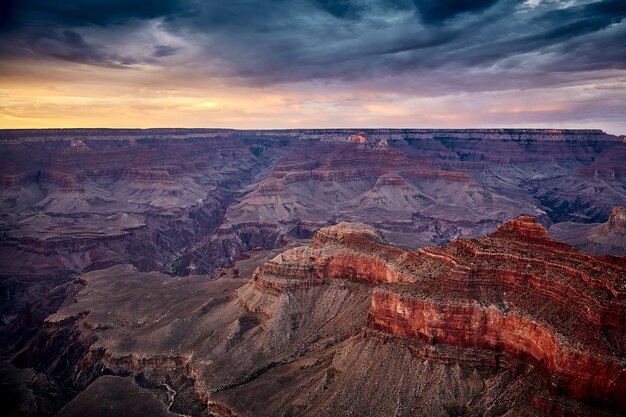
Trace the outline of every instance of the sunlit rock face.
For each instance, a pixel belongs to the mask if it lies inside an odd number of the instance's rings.
[[[165,383],[190,401],[176,412],[202,409],[219,416],[272,416],[286,409],[303,416],[344,415],[352,409],[360,414],[373,410],[379,415],[422,415],[448,416],[453,410],[482,415],[499,415],[506,409],[516,415],[620,415],[625,409],[624,333],[626,260],[622,257],[589,255],[551,238],[533,217],[523,216],[503,224],[496,232],[480,238],[456,240],[449,245],[409,250],[390,245],[374,227],[356,223],[342,223],[317,230],[309,244],[278,253],[260,250],[239,260],[216,281],[202,276],[175,277],[155,272],[141,272],[128,265],[86,273],[66,288],[66,302],[45,320],[44,326],[19,354],[15,363],[63,380],[80,391],[104,374],[132,376],[144,389]],[[393,399],[396,394],[406,398],[401,402]]]
[[[551,384],[551,388],[581,401],[600,402],[623,409],[626,405],[626,374],[623,363],[626,346],[624,342],[626,303],[626,263],[624,258],[591,256],[550,238],[544,228],[531,217],[523,216],[502,225],[495,233],[478,239],[454,241],[450,246],[426,248],[411,252],[388,246],[373,229],[362,225],[344,224],[321,229],[315,235],[311,246],[289,250],[257,269],[253,280],[258,286],[284,292],[296,288],[308,288],[338,279],[377,285],[373,292],[366,326],[377,337],[388,335],[402,341],[455,346],[455,350],[448,350],[446,360],[471,360],[473,348],[496,352],[492,359],[497,362],[497,354],[510,355],[530,365]],[[426,357],[438,357],[433,351],[425,350],[420,353]]]
[[[332,279],[348,279],[352,281],[369,283],[373,284],[387,282],[414,282],[413,278],[397,267],[407,256],[405,252],[397,248],[382,246],[383,237],[371,227],[363,224],[341,223],[335,226],[323,228],[315,233],[311,246],[292,249],[284,252],[258,269],[252,279],[259,285],[280,290],[291,288],[320,285]]]

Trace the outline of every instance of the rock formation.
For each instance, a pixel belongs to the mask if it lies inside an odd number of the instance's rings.
[[[549,383],[554,391],[566,394],[581,401],[598,402],[626,410],[625,330],[626,306],[626,261],[622,258],[592,257],[548,237],[547,231],[531,217],[521,217],[504,225],[493,234],[476,240],[456,241],[445,247],[424,248],[414,252],[403,251],[383,243],[381,236],[369,226],[342,224],[317,231],[311,246],[289,250],[259,268],[253,279],[256,285],[280,291],[317,285],[336,279],[378,284],[372,295],[367,325],[376,337],[388,337],[434,345],[450,345],[458,347],[456,360],[464,360],[464,349],[494,350],[493,363],[500,361],[499,354],[510,355],[534,367]],[[417,354],[438,359],[438,355],[428,348],[416,347]],[[619,211],[615,210],[612,223],[619,222]]]
[[[129,265],[83,274],[65,305],[46,318],[46,327],[22,352],[16,362],[53,376],[67,378],[81,391],[102,373],[133,377],[144,389],[165,384],[218,416],[267,416],[288,413],[304,416],[362,414],[417,416],[461,414],[496,415],[618,415],[626,409],[625,331],[626,303],[626,259],[612,256],[592,256],[552,239],[534,218],[523,216],[502,225],[496,232],[480,238],[455,241],[447,246],[408,250],[389,245],[378,231],[364,224],[343,223],[318,230],[309,245],[289,249],[272,257],[266,250],[250,264],[260,264],[249,280],[230,275],[212,282],[202,277],[181,278],[137,271]],[[236,262],[236,270],[252,270],[244,258]],[[68,364],[60,367],[58,357]]]
[[[615,207],[612,211],[606,226],[605,227],[605,231],[608,233],[612,233],[624,235],[626,234],[626,207]]]
[[[49,264],[37,254],[39,246],[64,241],[73,251],[57,252],[50,268],[4,268],[4,274],[45,275],[60,270],[76,274],[93,267],[131,261],[143,269],[177,270],[181,273],[203,273],[228,264],[240,253],[254,248],[244,231],[256,223],[263,230],[273,229],[267,245],[279,244],[287,236],[307,236],[329,222],[356,221],[374,225],[392,242],[412,247],[446,243],[455,238],[477,236],[494,230],[498,223],[525,213],[542,217],[544,222],[571,220],[587,223],[605,221],[613,205],[626,204],[623,163],[626,147],[622,139],[596,130],[579,131],[538,129],[428,130],[417,129],[241,131],[213,129],[161,129],[143,130],[52,129],[46,130],[7,130],[0,132],[0,173],[3,241],[1,261],[8,263],[20,255],[30,259],[22,265]],[[133,219],[131,228],[118,219],[121,212]],[[35,232],[45,227],[45,238]]]
[[[612,208],[613,209],[606,223],[595,223],[585,224],[569,222],[557,223],[550,228],[550,234],[558,239],[570,242],[572,244],[589,252],[599,254],[610,254],[626,256],[626,208],[622,206]]]

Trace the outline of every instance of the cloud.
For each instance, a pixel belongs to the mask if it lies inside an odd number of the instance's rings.
[[[38,22],[49,22],[54,24],[72,26],[79,26],[88,24],[104,26],[123,22],[133,19],[148,19],[163,16],[176,14],[184,11],[183,3],[176,0],[153,0],[149,1],[139,0],[96,0],[90,1],[76,0],[51,1],[47,0],[4,0],[0,6],[0,15],[5,17],[4,24],[11,23],[12,27],[23,28]]]
[[[347,0],[316,0],[316,1],[320,8],[324,10],[334,17],[342,19],[357,19],[361,17],[363,13],[367,10],[367,6],[364,2]]]
[[[202,68],[215,68],[218,61],[221,75],[241,77],[254,84],[304,81],[314,79],[345,80],[410,74],[419,77],[431,71],[466,71],[476,68],[490,69],[492,76],[515,79],[516,72],[506,65],[515,57],[533,53],[534,57],[520,64],[546,74],[545,81],[552,79],[549,75],[552,63],[562,71],[577,72],[577,67],[562,65],[569,60],[584,70],[598,62],[611,68],[622,68],[626,62],[622,30],[626,13],[626,1],[609,0],[586,3],[548,0],[530,5],[512,0],[296,0],[205,2],[199,0],[115,1],[79,1],[52,2],[41,0],[26,0],[22,3],[11,2],[2,15],[11,15],[18,26],[9,33],[1,36],[8,45],[22,44],[22,51],[94,65],[113,65],[154,64],[154,59],[178,54],[183,46],[196,53],[186,55],[189,64]],[[170,45],[157,39],[151,51],[136,52],[141,41],[130,28],[143,22],[159,22],[159,29],[181,40],[181,45]],[[82,36],[82,29],[96,26],[103,28],[81,44],[73,44],[64,31]],[[589,49],[585,42],[586,36],[603,45],[588,56],[576,52]],[[21,52],[0,43],[3,56]],[[501,75],[493,73],[493,68],[501,68]],[[120,31],[130,36],[120,40]]]
[[[234,0],[224,1],[180,0],[158,0],[150,2],[135,0],[69,0],[61,2],[42,0],[6,0],[0,8],[0,74],[19,74],[21,61],[30,63],[29,73],[45,68],[60,67],[68,78],[81,73],[71,65],[126,71],[125,79],[144,84],[149,82],[172,89],[193,84],[201,87],[218,83],[248,88],[252,91],[271,89],[365,92],[369,95],[407,95],[411,97],[445,97],[473,94],[540,90],[599,85],[622,77],[626,68],[626,0],[544,0],[540,1],[494,0]],[[530,119],[555,113],[516,112]],[[600,101],[590,100],[591,106],[601,111]],[[590,90],[586,94],[597,98],[598,91]],[[624,89],[623,84],[617,83],[615,89]]]
[[[589,3],[563,2],[547,0],[532,6],[511,0],[465,1],[294,1],[254,2],[233,0],[201,9],[198,13],[186,18],[176,18],[163,24],[167,30],[189,40],[207,60],[219,58],[223,71],[258,85],[319,79],[348,81],[352,80],[411,76],[417,79],[435,71],[444,76],[448,73],[470,73],[481,68],[489,72],[490,78],[498,77],[512,85],[523,75],[532,72],[535,81],[544,84],[554,80],[551,65],[567,72],[585,71],[601,62],[606,68],[623,68],[625,61],[623,32],[626,3],[621,0],[611,0]],[[592,42],[604,46],[594,50],[593,57],[578,52]],[[527,58],[514,68],[508,66],[516,57]],[[568,68],[562,66],[567,60],[573,64]],[[481,86],[488,89],[491,81]],[[450,90],[459,86],[451,83]]]
[[[181,48],[180,47],[176,47],[165,45],[154,45],[154,51],[152,55],[153,56],[157,58],[172,56],[176,54]]]
[[[414,0],[415,6],[426,23],[438,24],[446,20],[463,13],[478,13],[494,5],[499,0]]]

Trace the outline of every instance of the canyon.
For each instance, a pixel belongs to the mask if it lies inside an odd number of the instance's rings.
[[[618,206],[613,208],[608,220],[604,223],[584,223],[564,222],[555,224],[551,229],[551,234],[556,238],[570,243],[591,253],[605,253],[623,256],[626,256],[626,208],[622,206]]]
[[[157,415],[271,416],[282,415],[618,415],[626,410],[625,342],[626,242],[626,143],[624,138],[593,130],[505,129],[459,130],[399,129],[246,131],[223,129],[143,129],[0,130],[0,315],[0,375],[6,388],[2,397],[14,415],[76,415],[98,408],[98,397],[115,406],[138,399]],[[117,401],[111,392],[135,392]]]

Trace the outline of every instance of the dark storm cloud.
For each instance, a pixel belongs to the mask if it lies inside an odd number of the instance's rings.
[[[445,65],[444,61],[450,58],[461,67],[488,66],[505,59],[530,53],[547,55],[545,59],[537,63],[537,69],[548,71],[552,69],[572,71],[582,70],[589,65],[606,69],[626,69],[626,25],[623,21],[626,16],[626,2],[616,1],[606,1],[556,10],[539,11],[524,19],[514,15],[491,24],[483,30],[486,36],[467,36],[472,29],[466,27],[462,32],[461,41],[445,45],[446,54],[440,59],[435,58],[435,65]],[[571,64],[567,69],[561,65],[551,69],[551,64],[569,60]],[[528,63],[521,61],[517,66]]]
[[[44,27],[40,27],[30,31],[21,41],[20,46],[28,49],[31,53],[67,61],[77,62],[94,65],[130,65],[136,62],[133,57],[124,57],[113,54],[105,47],[99,44],[91,43],[86,42],[80,34],[72,30],[68,29]]]
[[[462,13],[466,13],[470,12],[477,13],[495,4],[499,0],[414,0],[415,6],[426,23],[430,23],[437,24]]]
[[[153,56],[157,58],[172,56],[176,54],[181,48],[174,47],[166,45],[154,45],[154,51],[152,55]]]
[[[31,28],[19,38],[14,40],[9,44],[0,46],[0,59],[6,59],[10,60],[12,55],[20,57],[29,56],[41,59],[51,58],[66,61],[99,66],[124,68],[142,62],[134,56],[126,54],[121,54],[103,44],[96,42],[88,42],[77,31],[56,26],[39,26]],[[150,60],[144,58],[144,63]]]
[[[337,18],[348,19],[357,19],[362,16],[366,8],[363,3],[347,0],[317,0],[317,2],[321,8]]]
[[[584,70],[626,69],[626,1],[567,2],[556,0],[544,0],[526,4],[516,0],[246,0],[212,1],[189,0],[125,1],[60,1],[26,0],[5,2],[0,12],[4,34],[0,36],[0,51],[5,58],[22,55],[60,59],[93,65],[124,67],[138,63],[160,64],[158,58],[169,57],[182,60],[201,71],[217,59],[223,76],[239,76],[254,84],[262,84],[322,79],[351,81],[401,76],[414,77],[416,89],[444,92],[460,87],[469,90],[488,90],[492,88],[520,88],[569,82]],[[141,54],[135,47],[145,40],[130,29],[156,19],[159,29],[181,40],[185,47],[152,41]],[[419,80],[433,79],[433,70],[441,82],[420,85]],[[462,79],[471,72],[472,84]]]
[[[121,68],[140,63],[153,62],[150,56],[142,57],[124,53],[119,50],[120,43],[117,32],[112,28],[110,36],[86,41],[80,33],[84,27],[94,27],[107,28],[133,20],[140,21],[165,16],[173,18],[184,10],[179,2],[168,0],[116,0],[100,1],[68,0],[60,1],[38,0],[8,0],[0,3],[0,59],[9,59],[13,57],[33,56],[48,57],[62,60],[87,64]],[[155,47],[154,57],[161,57],[173,55],[177,49],[160,45]],[[132,38],[122,41],[132,44]]]
[[[167,15],[174,15],[184,10],[178,0],[108,0],[104,1],[98,0],[89,1],[81,0],[64,0],[60,1],[44,0],[4,0],[0,6],[0,15],[4,20],[0,21],[0,25],[6,25],[16,28],[24,27],[35,22],[41,22],[69,26],[92,24],[102,26],[125,21],[132,18],[147,19]]]
[[[544,33],[541,37],[547,40],[552,40],[562,38],[569,38],[600,30],[612,24],[620,23],[626,16],[626,2],[619,0],[611,0],[592,3],[561,9],[548,11],[543,15],[537,17],[534,20],[542,22],[548,26],[552,25],[554,28]]]

